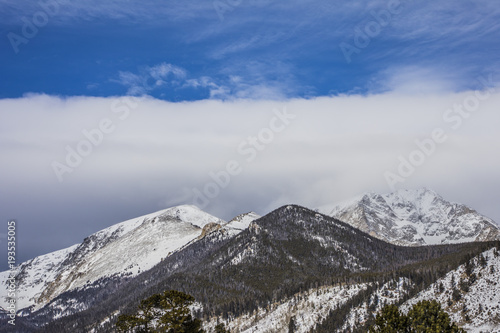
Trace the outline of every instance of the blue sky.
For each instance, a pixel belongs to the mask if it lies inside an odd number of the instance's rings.
[[[359,1],[343,2],[279,0],[134,1],[0,0],[0,157],[3,165],[0,175],[0,220],[17,219],[19,227],[19,261],[81,242],[84,237],[115,223],[179,204],[197,204],[207,211],[224,219],[252,210],[262,215],[284,204],[295,203],[313,208],[349,198],[368,191],[386,193],[395,188],[430,187],[449,200],[464,203],[499,222],[500,171],[500,112],[500,7],[496,1]],[[235,160],[241,169],[210,198],[207,191]],[[413,171],[402,176],[401,161],[414,159]],[[6,256],[0,256],[0,269],[6,268]],[[5,243],[5,229],[0,229],[0,243]],[[438,143],[433,135],[437,131],[444,139]]]
[[[1,98],[20,97],[27,93],[41,93],[66,96],[110,96],[145,93],[156,98],[171,101],[243,98],[283,99],[297,97],[331,96],[346,93],[377,93],[393,89],[394,80],[412,80],[422,86],[411,88],[424,90],[438,86],[442,89],[460,91],[476,88],[474,78],[479,75],[498,70],[500,9],[494,1],[394,1],[360,1],[354,2],[245,0],[235,1],[193,1],[186,3],[167,1],[79,1],[47,0],[40,2],[2,0],[1,31]],[[165,71],[152,78],[153,70],[166,65],[179,70],[180,76],[171,71]]]

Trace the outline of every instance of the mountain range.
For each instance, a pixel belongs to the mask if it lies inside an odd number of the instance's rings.
[[[343,204],[327,206],[312,210],[294,205],[287,205],[261,217],[253,212],[240,215],[227,222],[191,206],[178,206],[116,224],[85,238],[81,244],[38,257],[21,264],[16,280],[19,287],[18,300],[19,332],[111,332],[118,313],[130,313],[141,299],[166,289],[175,289],[191,293],[197,299],[196,315],[205,319],[207,330],[223,320],[233,332],[286,332],[292,319],[298,332],[362,330],[382,303],[374,299],[403,304],[430,288],[484,252],[495,266],[493,249],[499,247],[499,228],[493,221],[462,205],[447,202],[431,190],[422,189],[415,191],[400,191],[387,195],[367,194]],[[471,284],[484,284],[498,276],[498,272],[490,270]],[[471,327],[496,327],[493,317],[483,316],[485,320],[474,322]],[[0,300],[0,319],[8,301],[3,296]],[[0,285],[5,286],[8,272],[1,272]],[[474,299],[485,297],[499,286],[490,284],[490,290]],[[14,331],[4,323],[0,327],[0,331]],[[353,311],[359,308],[369,309],[373,312]]]

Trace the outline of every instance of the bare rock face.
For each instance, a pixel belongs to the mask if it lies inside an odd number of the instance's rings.
[[[221,227],[221,225],[217,223],[213,222],[209,223],[203,227],[201,234],[198,238],[198,239],[202,239],[203,238],[208,234],[220,229]]]

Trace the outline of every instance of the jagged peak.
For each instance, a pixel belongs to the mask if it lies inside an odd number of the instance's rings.
[[[425,201],[429,203],[436,199],[449,202],[445,200],[435,191],[426,187],[414,189],[401,189],[391,192],[382,194],[371,191],[337,203],[336,204],[322,207],[331,207],[332,211],[337,211],[364,204],[369,204],[373,201],[384,204],[385,203],[403,202],[418,203]],[[422,199],[426,198],[426,200]]]
[[[353,207],[370,205],[373,201],[382,204],[393,204],[398,201],[402,203],[407,202],[414,204],[420,204],[424,203],[431,204],[435,199],[452,204],[444,199],[435,191],[427,187],[420,187],[422,188],[410,189],[400,189],[393,192],[385,193],[381,194],[373,191],[366,192],[360,195],[355,196],[350,199],[337,202],[333,204],[321,206],[317,210],[326,214],[329,215],[342,211],[353,208]]]
[[[374,231],[377,237],[391,242],[412,245],[436,244],[478,240],[499,239],[500,231],[496,223],[482,215],[473,209],[464,205],[447,201],[435,191],[427,187],[413,189],[401,189],[390,193],[380,194],[369,192],[340,204],[320,207],[318,211],[340,219],[366,232]]]

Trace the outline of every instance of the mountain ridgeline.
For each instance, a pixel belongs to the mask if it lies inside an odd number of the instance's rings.
[[[132,313],[141,300],[163,291],[173,289],[193,295],[198,303],[193,311],[196,316],[209,322],[215,319],[230,323],[249,315],[255,314],[256,321],[263,309],[272,309],[286,300],[297,300],[298,296],[315,289],[318,295],[326,292],[322,287],[351,289],[357,286],[357,294],[330,308],[309,331],[330,332],[341,330],[350,310],[365,303],[384,284],[403,281],[406,289],[399,299],[400,303],[412,297],[472,258],[493,247],[500,247],[499,241],[407,247],[395,245],[376,238],[334,218],[300,206],[287,205],[250,222],[248,227],[237,232],[221,224],[208,230],[179,249],[168,255],[155,266],[137,275],[124,275],[100,278],[88,286],[65,292],[52,299],[48,305],[17,319],[22,332],[114,332],[114,324],[119,313]],[[370,322],[369,318],[349,331],[363,331]],[[268,328],[257,332],[286,332],[289,330]],[[244,326],[236,329],[234,324],[232,332],[245,332]],[[7,325],[2,325],[0,332],[9,331]],[[68,313],[68,307],[74,309]]]

